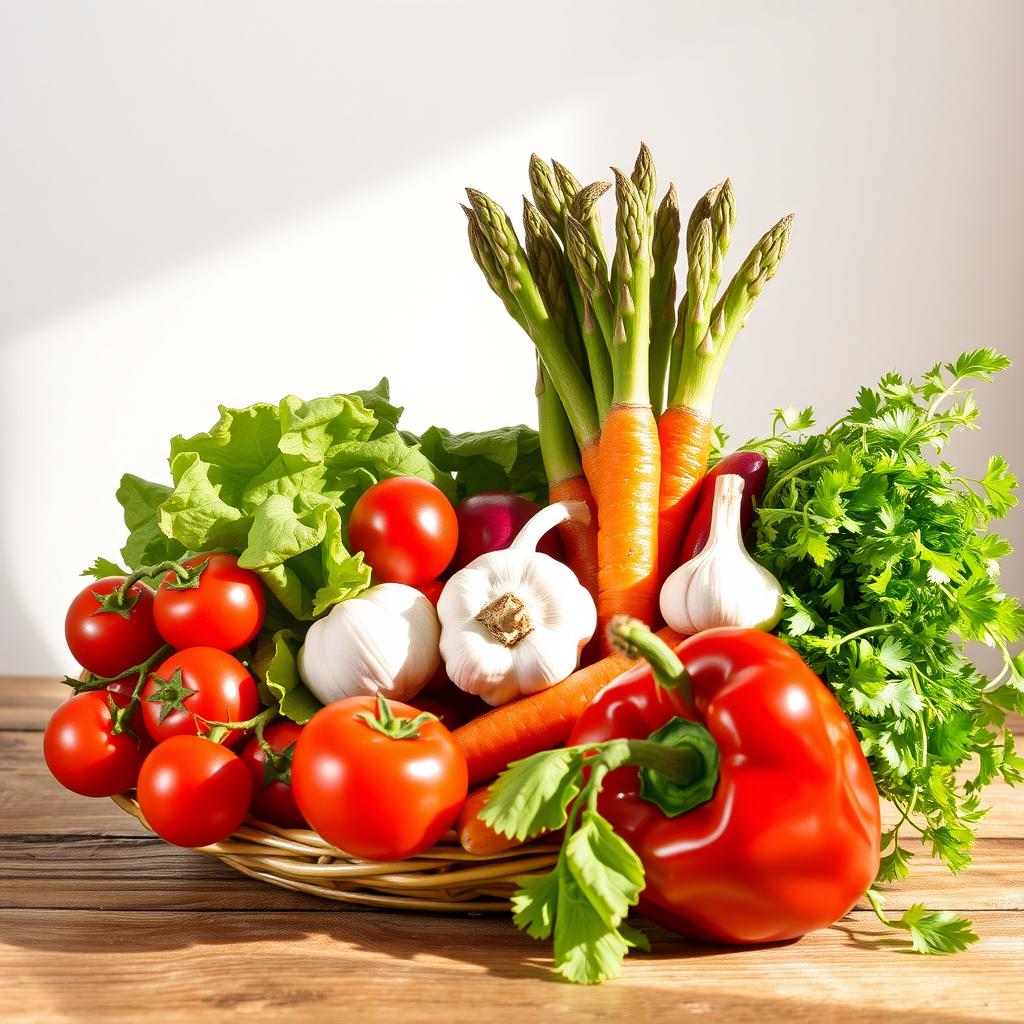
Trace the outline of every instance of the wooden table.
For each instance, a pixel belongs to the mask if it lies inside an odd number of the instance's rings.
[[[1024,1020],[1024,790],[992,789],[992,811],[980,828],[974,866],[956,880],[922,852],[912,880],[890,895],[894,911],[916,901],[969,914],[982,941],[965,955],[929,958],[906,954],[904,941],[860,907],[829,930],[777,947],[731,950],[689,944],[650,926],[653,952],[630,959],[621,979],[597,988],[574,987],[553,978],[544,946],[521,935],[505,916],[463,917],[351,909],[250,881],[210,858],[163,844],[107,800],[88,800],[66,792],[51,779],[41,758],[40,731],[66,690],[51,680],[0,677],[0,1021],[170,1021],[279,1020],[404,1024],[416,1021],[466,1022],[675,1021],[690,1016],[745,1021],[821,1022],[887,1020],[931,1022]]]

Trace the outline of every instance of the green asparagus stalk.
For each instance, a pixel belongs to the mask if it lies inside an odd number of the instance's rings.
[[[693,238],[702,220],[711,218],[717,198],[725,183],[723,182],[714,186],[699,199],[692,210],[687,226],[686,239],[687,253],[693,243]]]
[[[594,245],[584,225],[569,212],[566,217],[567,249],[569,260],[575,272],[581,292],[586,297],[587,307],[597,323],[609,351],[614,330],[615,310],[608,283],[608,268],[604,258]]]
[[[617,204],[615,257],[613,266],[611,290],[616,312],[612,338],[613,404],[648,404],[650,400],[648,365],[650,328],[651,220],[646,211],[646,201],[630,178],[617,168],[612,168],[615,179]]]
[[[510,316],[529,334],[529,328],[526,318],[507,283],[504,273],[498,262],[490,245],[483,233],[475,213],[472,208],[462,205],[461,207],[466,215],[469,243],[474,258],[490,288],[501,300]]]
[[[581,188],[581,183],[566,166],[553,159],[552,164],[554,174],[565,203],[570,206]]]
[[[533,340],[565,408],[581,451],[593,445],[599,438],[600,425],[593,396],[581,369],[574,360],[567,346],[562,330],[547,308],[531,272],[526,256],[508,216],[500,205],[477,189],[467,189],[467,195],[484,237],[489,243],[498,264],[504,273],[507,285],[524,315],[530,336]]]
[[[758,241],[716,304],[701,335],[697,327],[685,333],[682,359],[685,372],[681,373],[670,404],[689,407],[708,414],[717,380],[732,344],[767,282],[773,278],[787,250],[794,216],[790,215],[781,220]],[[710,279],[711,245],[711,221],[708,217],[706,232],[701,232],[707,239],[706,250],[698,254],[698,259],[706,259],[708,266],[706,274]],[[703,300],[703,291],[698,287],[690,289],[688,280],[688,301]],[[699,278],[701,270],[698,266],[694,275]],[[692,322],[694,317],[687,315],[687,323]]]
[[[655,215],[652,248],[653,270],[651,280],[651,344],[649,365],[651,402],[655,415],[660,415],[665,405],[667,378],[670,361],[671,341],[676,321],[676,277],[675,268],[680,242],[681,223],[677,192],[674,184],[671,184]]]
[[[712,230],[712,252],[711,271],[705,298],[706,313],[710,316],[716,300],[723,274],[723,263],[731,242],[735,218],[735,198],[730,178],[726,179],[718,188],[717,194],[713,203],[710,215]]]
[[[603,230],[597,205],[598,201],[612,186],[609,182],[597,181],[579,189],[570,204],[569,211],[585,229],[589,240],[603,262],[607,263],[607,254],[604,242]]]
[[[646,215],[649,221],[654,218],[657,183],[656,172],[651,152],[645,143],[641,142],[640,149],[631,176],[631,180],[636,187],[643,201]]]
[[[582,464],[577,444],[563,406],[549,379],[542,360],[538,357],[538,373],[536,389],[541,453],[546,476],[550,484],[554,485],[559,482],[583,476]]]
[[[535,153],[531,155],[529,166],[529,177],[534,202],[542,215],[560,237],[564,237],[564,214],[567,207],[567,203],[552,168]]]

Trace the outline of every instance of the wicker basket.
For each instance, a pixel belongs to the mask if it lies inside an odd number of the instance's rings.
[[[551,868],[556,860],[559,846],[537,842],[492,856],[478,856],[463,851],[454,833],[447,834],[438,845],[416,857],[404,861],[376,862],[352,858],[309,830],[284,829],[251,819],[226,841],[198,849],[250,877],[284,888],[346,903],[397,909],[449,912],[506,912],[519,877]],[[133,796],[127,794],[112,797],[119,807],[150,828]]]

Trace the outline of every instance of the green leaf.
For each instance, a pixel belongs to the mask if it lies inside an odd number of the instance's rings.
[[[608,926],[617,927],[636,903],[644,884],[644,869],[637,855],[613,830],[610,824],[595,811],[588,809],[582,813],[580,826],[565,843],[565,857],[568,868],[584,896]]]
[[[556,868],[545,874],[517,879],[518,890],[512,898],[513,919],[516,925],[534,939],[545,940],[551,937],[557,906],[559,875],[564,869],[560,862]]]
[[[908,851],[897,844],[889,853],[882,857],[876,880],[881,883],[890,883],[905,880],[910,874],[910,861],[914,855],[911,851]]]
[[[259,638],[253,658],[253,669],[259,681],[262,701],[269,706],[278,705],[282,715],[299,724],[304,724],[323,706],[302,683],[297,666],[297,657],[301,642],[291,630],[280,630],[272,635],[264,634]]]
[[[80,576],[90,577],[96,579],[100,579],[111,576],[127,576],[128,572],[116,563],[103,557],[97,557],[89,567],[81,572]]]
[[[456,474],[458,499],[486,491],[511,491],[541,503],[547,502],[547,483],[540,451],[539,437],[536,431],[523,424],[479,433],[453,434],[440,427],[429,427],[420,440],[423,451],[433,464],[442,470]]]
[[[554,932],[554,957],[556,970],[570,981],[581,984],[594,984],[619,976],[623,961],[630,947],[618,928],[609,926],[569,872],[564,871],[559,874],[558,896]]]
[[[990,381],[996,373],[1009,368],[1013,362],[993,348],[987,347],[961,354],[954,362],[946,364],[946,369],[957,378],[975,378]]]
[[[971,922],[949,911],[930,912],[921,903],[911,905],[898,920],[891,922],[893,927],[907,930],[910,934],[914,950],[919,954],[943,955],[963,951],[971,944],[978,941],[978,936],[973,932]]]
[[[159,508],[171,493],[172,488],[162,484],[150,482],[132,474],[124,474],[115,495],[123,508],[125,524],[129,531],[129,535],[121,553],[127,565],[132,569],[180,558],[185,553],[185,547],[162,532],[159,522]]]
[[[239,508],[227,503],[221,496],[222,485],[213,481],[211,474],[213,467],[204,462],[196,452],[182,452],[174,457],[171,466],[176,486],[157,511],[161,532],[190,550],[201,551],[217,548],[238,548],[244,546],[251,521]]]
[[[521,840],[545,830],[556,830],[566,823],[566,808],[579,792],[579,777],[583,761],[582,752],[576,747],[541,752],[512,763],[490,787],[488,800],[480,814],[481,819],[497,832]]]
[[[1011,472],[1008,464],[1002,456],[995,455],[990,457],[985,475],[980,482],[986,496],[990,511],[995,518],[1003,518],[1018,503],[1013,493],[1017,486],[1018,480]]]

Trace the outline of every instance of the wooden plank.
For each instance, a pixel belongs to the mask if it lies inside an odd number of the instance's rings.
[[[337,910],[335,903],[284,891],[244,876],[209,856],[170,846],[157,839],[72,837],[0,837],[0,906],[10,908],[171,910],[185,907],[198,910],[290,909]],[[934,908],[969,913],[988,910],[1024,910],[1024,841],[992,839],[979,841],[971,869],[955,877],[937,860],[922,855],[915,862],[911,879],[887,889],[889,909],[901,910],[918,901]]]
[[[549,974],[546,947],[525,937],[506,921],[485,918],[471,922],[409,914],[119,913],[4,911],[0,913],[0,977],[0,1015],[10,1021],[138,1021],[143,1015],[161,1021],[266,1020],[286,1014],[305,1021],[356,1019],[364,1023],[443,1019],[451,1024],[499,1019],[508,1024],[554,1019],[563,1022],[637,1019],[662,1024],[697,1015],[739,1024],[784,1018],[794,1024],[858,1021],[962,1022],[1019,1020],[1020,997],[1013,983],[1024,949],[1019,917],[999,913],[985,914],[976,922],[984,944],[973,953],[953,958],[911,957],[871,915],[859,913],[836,927],[790,944],[752,949],[719,949],[685,943],[651,926],[652,954],[631,958],[620,980],[590,988],[560,984]]]
[[[69,696],[69,688],[51,677],[15,676],[0,676],[0,730],[42,730],[54,708]]]

